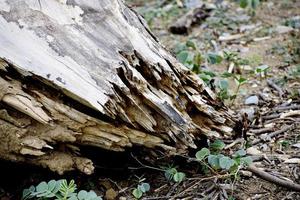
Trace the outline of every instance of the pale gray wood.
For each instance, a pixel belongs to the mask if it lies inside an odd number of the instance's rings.
[[[203,137],[213,137],[230,136],[235,123],[230,112],[216,98],[214,94],[199,77],[189,71],[172,56],[157,40],[148,29],[141,17],[119,0],[0,0],[0,60],[0,99],[3,105],[0,103],[0,138],[3,137],[3,143],[13,139],[16,146],[0,148],[0,157],[8,159],[23,160],[28,155],[39,157],[39,163],[61,173],[74,167],[88,173],[92,172],[89,161],[83,161],[90,166],[82,167],[82,160],[73,154],[69,165],[63,168],[56,167],[51,161],[52,156],[43,151],[44,148],[53,148],[52,144],[61,143],[74,150],[77,143],[120,151],[133,145],[143,145],[151,148],[160,147],[173,152],[184,151],[189,147],[197,148],[193,140]],[[33,84],[21,85],[27,77],[33,77],[47,88],[54,88],[79,103],[89,107],[100,114],[92,117],[67,105],[51,91],[42,90]],[[12,108],[26,115],[16,119],[15,115],[5,110]],[[14,132],[8,139],[2,133],[13,128]],[[19,78],[11,74],[10,67],[18,70]],[[63,151],[57,153],[63,161],[66,156]],[[23,126],[18,121],[26,123]],[[177,148],[171,148],[171,144]]]

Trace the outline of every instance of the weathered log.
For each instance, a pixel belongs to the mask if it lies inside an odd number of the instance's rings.
[[[170,25],[169,30],[171,33],[176,34],[188,34],[191,30],[192,26],[196,24],[200,24],[203,21],[208,17],[210,16],[210,12],[213,10],[211,8],[207,8],[206,5],[207,4],[202,4],[202,5],[191,9],[185,14],[177,19],[176,20],[174,23]]]
[[[231,137],[235,122],[231,112],[220,103],[212,91],[194,74],[188,70],[163,48],[149,30],[140,16],[132,10],[125,6],[122,0],[0,0],[0,157],[4,159],[41,165],[59,173],[74,169],[78,169],[87,174],[93,173],[92,161],[79,155],[82,145],[93,146],[115,151],[123,151],[128,147],[139,145],[151,148],[162,148],[168,153],[183,152],[190,148],[196,148],[194,141],[203,138]]]

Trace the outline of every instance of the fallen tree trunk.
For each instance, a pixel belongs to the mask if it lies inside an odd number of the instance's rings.
[[[79,155],[81,146],[94,146],[115,151],[122,151],[134,145],[140,145],[150,148],[161,148],[168,152],[185,152],[189,147],[196,148],[194,141],[203,138],[230,137],[235,123],[230,112],[219,102],[212,91],[194,74],[189,71],[165,50],[151,33],[140,16],[124,5],[121,0],[49,0],[45,1],[31,0],[19,0],[13,1],[0,1],[0,157],[4,159],[41,165],[59,173],[76,169],[88,174],[93,172],[92,161]]]

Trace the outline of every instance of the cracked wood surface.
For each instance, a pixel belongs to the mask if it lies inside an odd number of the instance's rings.
[[[142,18],[120,0],[31,0],[0,0],[0,145],[0,157],[10,160],[33,163],[47,167],[60,173],[76,168],[88,174],[93,172],[92,161],[78,155],[81,145],[93,146],[116,151],[122,151],[133,145],[140,145],[152,148],[162,148],[169,152],[179,152],[186,151],[188,147],[196,148],[194,141],[201,138],[230,137],[235,123],[232,113],[219,102],[212,91],[194,74],[189,71],[162,47],[146,26]]]

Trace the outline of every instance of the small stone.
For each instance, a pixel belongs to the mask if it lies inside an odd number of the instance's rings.
[[[111,188],[107,190],[105,196],[106,199],[108,200],[112,200],[116,199],[117,195],[118,195],[116,191],[113,189]]]
[[[253,156],[258,155],[262,155],[263,153],[255,147],[249,147],[246,151],[248,155],[255,155]]]
[[[250,108],[245,108],[240,110],[240,114],[243,115],[245,112],[247,115],[247,117],[249,121],[253,121],[253,120],[255,117],[255,109],[252,107],[248,107]]]
[[[282,34],[290,32],[294,30],[294,28],[287,26],[278,25],[275,29],[276,32],[280,34]]]
[[[295,143],[297,144],[293,144],[292,147],[296,148],[300,148],[300,143]]]
[[[245,101],[245,105],[258,105],[259,100],[257,96],[255,95],[248,97]]]

